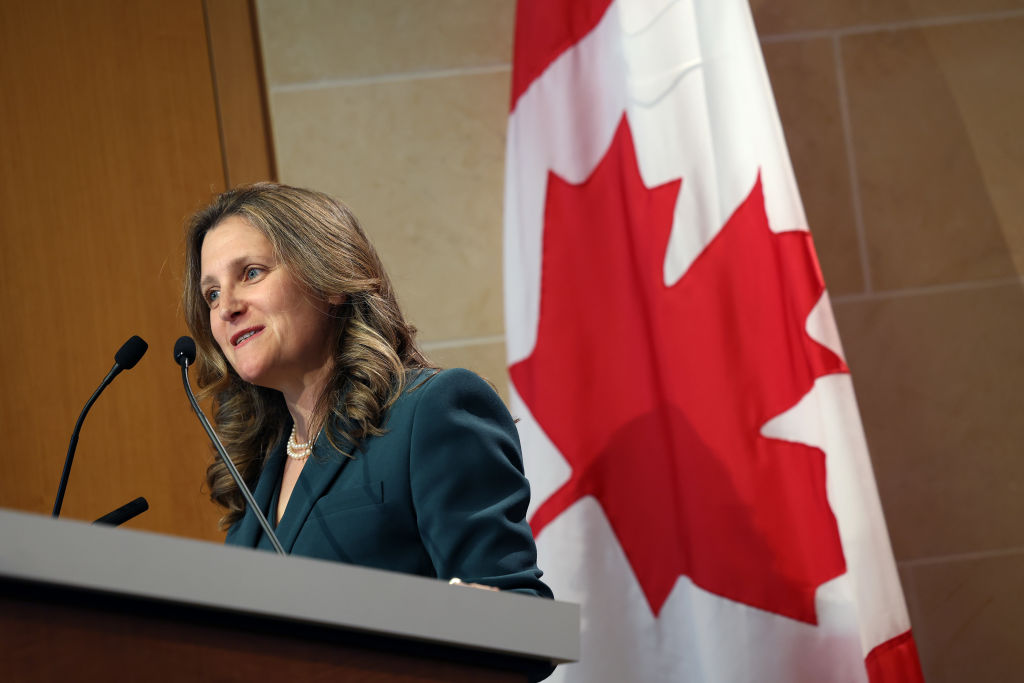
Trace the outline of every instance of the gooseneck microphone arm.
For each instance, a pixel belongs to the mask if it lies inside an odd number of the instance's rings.
[[[188,398],[193,409],[224,464],[244,497],[250,510],[254,513],[265,534],[279,555],[286,555],[284,550],[266,518],[256,503],[251,493],[218,437],[200,408],[190,386],[188,379],[188,367],[195,360],[196,354],[195,342],[191,337],[183,336],[178,339],[174,347],[174,359],[181,367],[182,380]]]
[[[88,400],[79,416],[72,433],[51,517],[57,518],[60,513],[69,478],[71,468],[81,429],[86,415],[101,393],[122,370],[133,368],[145,353],[149,346],[140,336],[133,336],[123,344],[115,355],[114,365]]]
[[[148,501],[143,497],[139,497],[131,501],[94,521],[93,524],[117,526],[130,520],[149,509]]]

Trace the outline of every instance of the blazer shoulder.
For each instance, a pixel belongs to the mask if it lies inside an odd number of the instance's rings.
[[[418,375],[409,382],[408,393],[422,392],[433,397],[444,394],[483,394],[492,396],[500,400],[494,388],[489,382],[473,371],[463,368],[451,368],[440,370],[421,370]]]

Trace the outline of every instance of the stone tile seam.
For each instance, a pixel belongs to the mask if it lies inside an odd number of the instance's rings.
[[[1002,549],[949,554],[930,557],[925,557],[898,561],[897,566],[909,569],[945,564],[1011,557],[1024,557],[1024,547],[1013,547]]]
[[[833,296],[830,301],[834,304],[855,303],[921,296],[927,296],[954,292],[975,290],[1016,285],[1024,285],[1024,276],[1014,276],[1012,277],[920,287]],[[505,343],[505,334],[474,337],[465,337],[422,342],[420,346],[424,352],[456,349]]]
[[[427,353],[434,351],[445,350],[504,343],[505,339],[505,334],[480,337],[472,337],[424,342],[420,344],[421,349]]]
[[[785,33],[759,35],[760,43],[775,43],[800,41],[906,30],[947,26],[960,24],[989,22],[1007,19],[1024,18],[1024,9],[1014,9],[1001,11],[919,19],[876,24],[864,24],[841,28],[800,31]]]
[[[849,112],[849,106],[842,52],[839,37],[832,37],[832,43],[837,82],[837,94],[849,181],[853,214],[864,292],[871,294],[873,287],[868,245],[864,220],[851,119]]]
[[[851,294],[835,296],[830,299],[833,304],[854,303],[920,296],[927,296],[939,294],[994,288],[1015,285],[1024,285],[1024,276],[1017,275],[1009,277],[916,287]]]
[[[511,72],[511,63],[503,63],[482,66],[387,74],[363,77],[332,79],[271,85],[269,89],[271,94],[374,85],[415,81],[483,75]]]
[[[759,36],[760,43],[774,43],[849,36],[854,35],[971,23],[976,23],[1024,17],[1024,9],[981,13],[876,24],[867,24],[835,29],[812,30]],[[401,72],[363,77],[320,80],[270,85],[269,92],[276,93],[325,89],[354,86],[498,73],[511,71],[511,62],[488,65],[409,72]]]

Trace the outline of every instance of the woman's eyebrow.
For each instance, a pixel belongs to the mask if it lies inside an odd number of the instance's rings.
[[[254,257],[247,255],[243,255],[233,259],[227,263],[227,271],[233,271],[237,269],[242,265],[254,261]],[[204,287],[207,285],[217,283],[217,278],[211,274],[207,274],[200,279],[200,287]]]

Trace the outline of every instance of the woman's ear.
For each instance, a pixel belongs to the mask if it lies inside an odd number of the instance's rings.
[[[335,307],[340,306],[346,302],[348,298],[346,294],[339,294],[337,295],[329,296],[326,301],[331,305]]]

